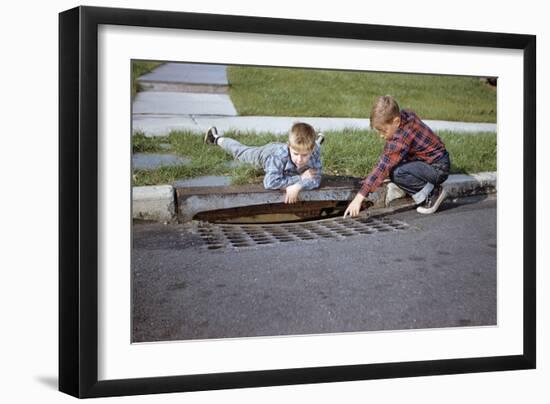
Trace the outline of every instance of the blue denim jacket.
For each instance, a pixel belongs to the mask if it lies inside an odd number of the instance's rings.
[[[265,189],[283,189],[289,186],[297,183],[301,183],[302,187],[307,190],[318,188],[321,181],[321,168],[320,147],[316,145],[308,162],[299,170],[291,159],[288,144],[274,143],[264,147],[261,158],[265,173],[264,182]],[[316,175],[310,179],[301,180],[300,174],[311,168],[316,169]]]

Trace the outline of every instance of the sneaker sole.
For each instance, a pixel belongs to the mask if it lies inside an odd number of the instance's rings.
[[[217,129],[214,127],[210,127],[206,132],[205,136],[204,137],[204,143],[209,144],[214,144],[216,143],[216,139],[214,135],[214,132],[217,136]],[[211,142],[209,136],[212,132],[213,135],[212,136],[213,140]]]
[[[324,142],[325,138],[325,136],[321,133],[319,133],[316,138],[316,143],[320,146]]]
[[[448,195],[446,190],[442,190],[442,191],[438,198],[434,204],[431,208],[427,208],[421,207],[421,206],[417,208],[417,212],[421,214],[432,214],[436,212],[440,206],[442,202],[446,199]]]

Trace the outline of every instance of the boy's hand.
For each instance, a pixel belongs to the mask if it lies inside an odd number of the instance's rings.
[[[355,217],[353,216],[358,216],[361,208],[361,205],[365,197],[358,193],[349,205],[344,213],[344,218],[348,216]]]
[[[298,195],[302,187],[299,183],[296,183],[286,188],[286,193],[284,202],[287,203],[291,203],[289,204],[295,203],[298,199]]]
[[[313,179],[317,174],[317,170],[312,168],[310,168],[300,175],[302,180],[309,179]]]

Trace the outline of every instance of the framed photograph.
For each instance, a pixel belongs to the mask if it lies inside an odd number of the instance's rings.
[[[536,367],[535,208],[535,94],[536,37],[527,35],[143,10],[79,7],[59,14],[59,143],[60,151],[59,390],[81,398],[528,369]],[[422,163],[437,170],[437,179],[412,186],[398,168]],[[385,173],[384,156],[392,155],[398,136],[413,136],[406,153]],[[382,103],[391,103],[393,115],[382,119]]]

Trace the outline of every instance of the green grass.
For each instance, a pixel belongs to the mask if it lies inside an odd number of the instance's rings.
[[[190,132],[172,132],[168,137],[148,138],[139,133],[133,136],[133,152],[161,152],[160,143],[171,144],[170,153],[191,158],[191,164],[171,167],[164,167],[154,170],[134,170],[134,185],[147,185],[171,183],[176,180],[208,175],[224,175],[233,176],[233,184],[240,184],[261,182],[264,172],[249,165],[233,167],[227,166],[232,160],[231,156],[218,147],[204,144],[202,137]],[[259,145],[273,141],[285,141],[285,136],[280,137],[273,135],[258,136],[254,134],[240,135],[227,131],[226,134],[246,144]]]
[[[138,132],[133,134],[132,145],[133,153],[150,153],[159,152],[162,150],[160,145],[163,143],[168,143],[168,138],[164,137],[146,137],[142,132]]]
[[[191,165],[164,167],[152,171],[134,170],[134,186],[172,183],[179,179],[191,178],[206,175],[227,175],[233,177],[233,184],[261,183],[264,171],[245,164],[234,167],[227,166],[233,158],[217,146],[203,144],[202,137],[188,132],[173,132],[166,138],[147,138],[141,134],[134,135],[133,148],[134,152],[159,152],[161,143],[169,143],[172,148],[170,152],[193,159]],[[322,148],[323,173],[333,175],[346,175],[365,177],[376,163],[383,148],[383,140],[372,131],[345,130],[336,132],[325,132],[326,138]],[[447,132],[439,132],[451,156],[451,173],[471,173],[496,170],[496,134],[489,132],[470,134]],[[260,136],[256,134],[240,134],[228,132],[225,134],[247,145],[262,145],[273,141],[286,142],[288,136],[282,135],[264,134]]]
[[[409,108],[415,110],[422,119],[428,119],[475,122],[496,122],[496,90],[475,77],[468,77],[390,73],[329,71],[323,70],[284,68],[264,68],[229,66],[228,71],[231,99],[240,115],[335,117],[346,117],[369,118],[371,106],[379,95],[391,94],[396,98],[401,108]]]
[[[162,64],[161,62],[141,61],[132,61],[132,72],[131,76],[132,86],[132,98],[140,90],[139,85],[136,81],[140,76],[147,73],[151,71],[155,68]]]
[[[372,131],[345,131],[341,133],[326,133],[326,139],[323,144],[322,155],[322,160],[325,173],[337,175],[347,175],[363,177],[367,175],[377,162],[384,145],[384,141]],[[496,170],[496,133],[487,132],[472,134],[465,134],[441,131],[439,135],[445,144],[451,159],[451,173],[471,173]]]

